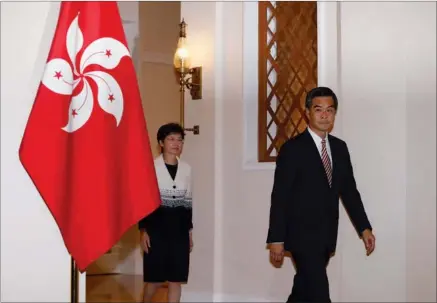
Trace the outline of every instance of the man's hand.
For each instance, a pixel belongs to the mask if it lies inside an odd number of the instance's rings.
[[[141,234],[140,239],[140,243],[141,247],[145,253],[147,253],[149,252],[149,248],[151,247],[150,243],[150,239],[148,233],[146,231],[142,231]]]
[[[190,248],[190,252],[192,251],[194,244],[193,245],[192,231],[190,231],[189,234],[189,239],[190,243],[189,241]]]
[[[271,244],[270,245],[270,255],[271,259],[275,262],[282,262],[284,255],[284,245],[281,243],[273,243]]]
[[[367,256],[368,256],[374,251],[375,247],[375,237],[370,229],[367,229],[362,232],[362,238],[365,245],[366,251]]]

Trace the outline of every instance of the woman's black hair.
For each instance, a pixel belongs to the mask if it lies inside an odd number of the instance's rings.
[[[169,124],[162,125],[159,129],[157,133],[157,138],[158,144],[160,141],[164,141],[164,140],[168,135],[173,134],[180,134],[183,140],[185,136],[185,134],[184,130],[180,124],[176,123],[167,123]]]

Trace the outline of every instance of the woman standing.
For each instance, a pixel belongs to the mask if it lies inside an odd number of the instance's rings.
[[[160,127],[157,134],[157,139],[161,149],[161,153],[154,162],[161,198],[161,206],[151,214],[140,221],[139,226],[141,234],[141,246],[144,251],[143,266],[143,273],[145,285],[143,298],[144,302],[150,302],[156,291],[164,282],[168,282],[168,302],[180,302],[181,294],[181,283],[188,282],[189,266],[189,256],[193,246],[192,235],[192,197],[191,186],[192,182],[191,167],[185,162],[179,159],[183,147],[184,137],[184,130],[179,124],[169,123]]]

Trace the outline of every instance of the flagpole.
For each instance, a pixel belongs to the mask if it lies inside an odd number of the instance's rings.
[[[185,73],[183,72],[181,72],[180,77],[180,124],[183,129],[184,127],[184,120],[185,112],[184,114],[185,100],[185,81],[184,76],[185,78]]]
[[[72,256],[71,258],[71,299],[71,303],[77,303],[79,302],[78,297],[78,269],[76,263],[73,258]]]
[[[19,159],[43,200],[57,225],[70,258],[70,303],[79,303],[79,284],[80,272],[112,246],[116,244],[125,227],[138,223],[134,218],[143,216],[159,207],[159,188],[156,180],[151,143],[147,134],[147,128],[141,106],[141,99],[134,67],[116,2],[92,1],[61,1],[58,19],[45,67],[31,111],[26,124],[19,150]],[[111,164],[115,161],[129,168],[126,172],[127,179],[140,179],[146,181],[146,185],[135,182],[122,182],[118,187],[119,192],[132,191],[134,199],[128,199],[122,203],[115,199],[107,199],[107,180],[96,180],[91,172],[108,171],[113,181],[119,177],[111,171],[115,169]],[[102,91],[109,93],[111,107],[107,101],[99,103],[103,112],[93,112],[93,99],[87,99],[77,108],[75,101],[71,82],[85,84],[83,87],[90,96],[97,95]],[[59,173],[60,169],[70,167],[69,157],[58,157],[53,161],[55,155],[85,156],[73,172],[66,172],[65,176],[78,188],[79,194],[65,198],[69,188],[63,192],[58,188],[65,185],[62,177],[54,182],[53,176]],[[123,139],[130,133],[132,129],[140,129],[140,135],[145,135],[140,143],[130,140],[122,147],[123,153],[111,153],[108,161],[95,161],[95,156],[104,153],[108,144]],[[100,204],[105,204],[102,217],[115,217],[122,211],[131,215],[118,218],[119,222],[93,221],[85,218],[94,218],[96,213],[101,214]],[[90,71],[97,73],[85,81],[82,69],[79,76],[74,67],[83,59],[87,62],[80,66],[87,70],[88,66],[93,67]],[[81,148],[96,136],[101,134],[103,129],[105,133],[102,140],[92,146],[92,152],[83,154]],[[111,121],[98,121],[98,123],[87,123],[92,114],[116,117]],[[74,147],[63,143],[73,138],[78,140]],[[54,211],[65,208],[69,209],[73,204],[75,209],[69,213]],[[112,76],[101,68],[118,71]],[[47,119],[47,115],[53,115],[63,119]],[[92,54],[93,59],[85,58],[87,53]],[[135,165],[135,159],[140,159],[140,165]],[[91,231],[103,236],[96,238]],[[75,133],[80,128],[80,137]],[[88,80],[92,82],[93,86],[88,86]],[[38,165],[41,161],[49,165]],[[75,108],[68,109],[68,103]],[[83,193],[93,192],[92,196]],[[83,210],[82,214],[74,210]],[[105,56],[100,52],[105,49]],[[110,80],[108,84],[104,75]],[[101,57],[93,57],[99,53]],[[95,11],[100,12],[95,17]],[[104,60],[98,59],[107,56]]]

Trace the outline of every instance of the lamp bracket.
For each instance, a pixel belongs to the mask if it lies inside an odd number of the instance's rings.
[[[194,135],[198,135],[200,130],[200,129],[199,125],[194,125],[193,128],[184,128],[185,131],[189,131],[193,132]]]
[[[185,87],[189,90],[193,100],[197,100],[202,99],[202,67],[194,67],[189,70],[189,71],[185,73],[181,73],[180,85],[184,86]]]

